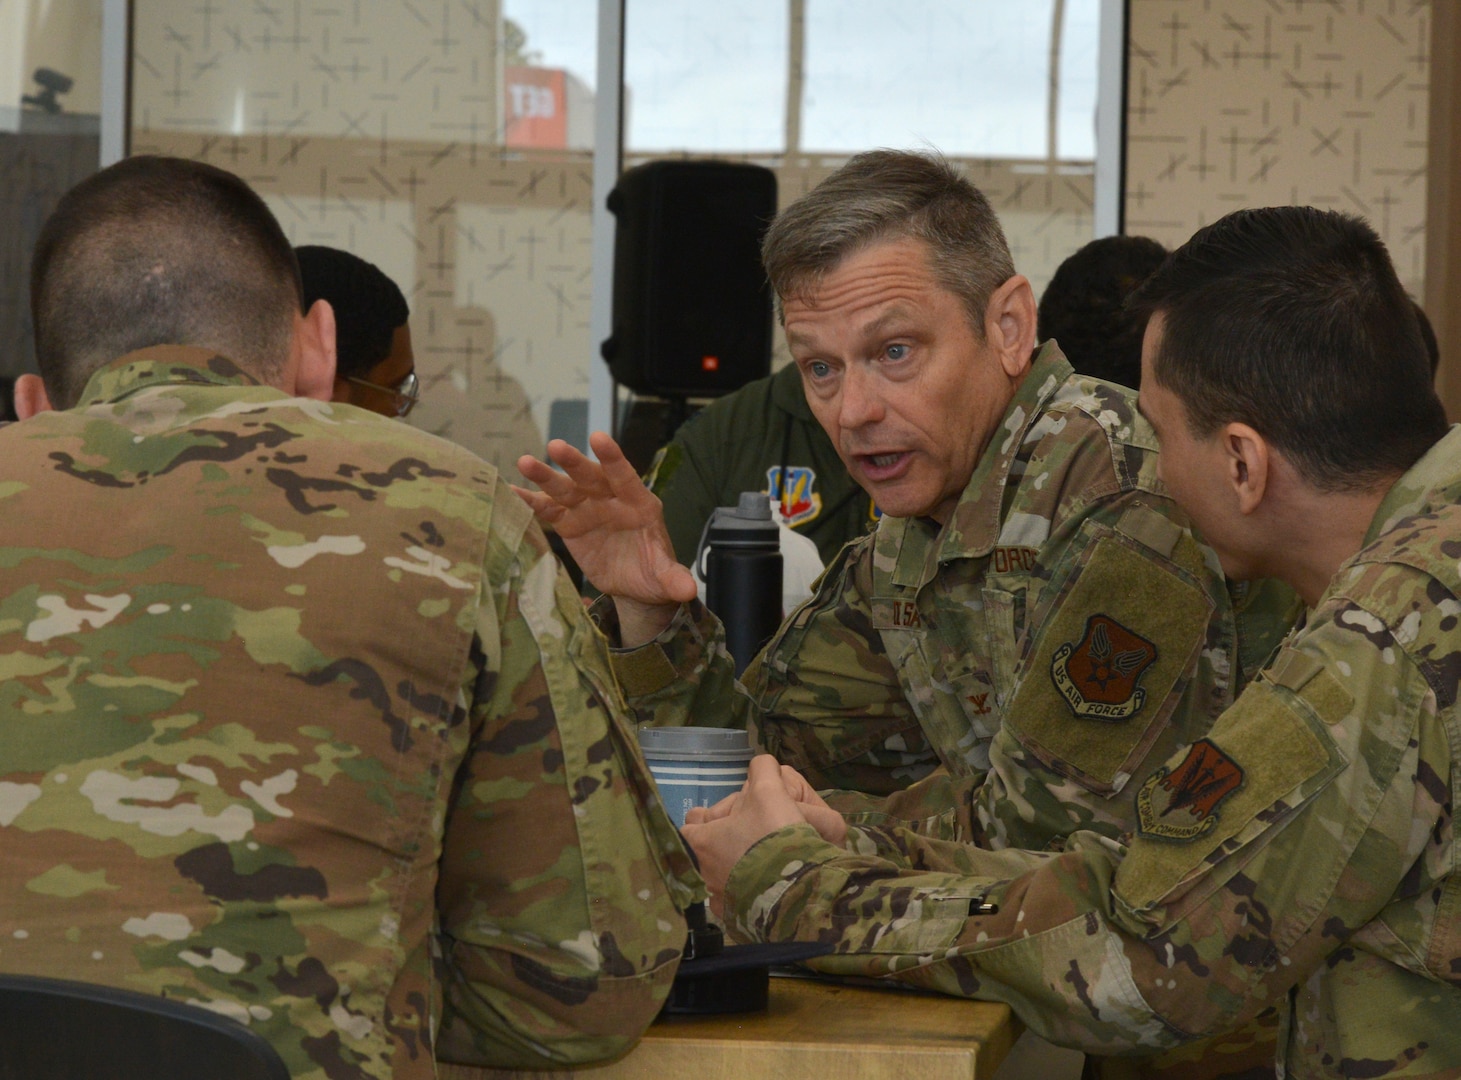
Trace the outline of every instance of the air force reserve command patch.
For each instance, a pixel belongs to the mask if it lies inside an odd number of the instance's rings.
[[[1182,696],[1199,663],[1215,603],[1196,582],[1204,573],[1202,552],[1187,535],[1168,561],[1123,533],[1103,534],[1081,554],[1077,564],[1064,569],[1032,600],[1026,595],[1021,631],[1034,639],[1022,652],[1012,680],[994,685],[1003,728],[1040,760],[1091,791],[1110,796],[1135,777],[1146,778],[1151,768],[1142,764],[1177,709],[1182,717],[1197,717]],[[991,618],[993,589],[985,588],[986,618]],[[1007,702],[998,698],[1011,686]]]
[[[1157,648],[1152,642],[1128,629],[1105,614],[1094,614],[1087,620],[1084,634],[1078,643],[1064,643],[1053,653],[1050,674],[1058,691],[1077,717],[1114,722],[1125,720],[1140,710],[1147,694],[1138,684],[1143,673],[1157,658]]]
[[[1217,826],[1221,803],[1244,785],[1244,770],[1217,746],[1205,738],[1193,743],[1176,767],[1161,767],[1146,780],[1137,795],[1138,832],[1150,838],[1184,842],[1199,839]]]

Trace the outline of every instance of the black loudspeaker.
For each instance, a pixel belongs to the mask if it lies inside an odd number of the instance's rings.
[[[606,204],[616,217],[612,335],[601,348],[615,379],[637,393],[666,397],[715,397],[769,374],[772,326],[772,296],[760,259],[760,241],[776,210],[776,177],[769,169],[755,165],[713,161],[654,161],[624,172]]]

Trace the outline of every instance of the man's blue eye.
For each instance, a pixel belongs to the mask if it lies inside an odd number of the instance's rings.
[[[903,344],[896,344],[887,346],[885,353],[888,358],[892,360],[901,360],[907,356],[909,347]]]
[[[830,369],[826,362],[814,361],[806,365],[808,371],[814,379],[819,379],[824,377],[829,373]]]

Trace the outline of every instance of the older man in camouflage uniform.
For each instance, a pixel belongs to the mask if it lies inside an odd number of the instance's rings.
[[[698,882],[638,755],[601,640],[524,506],[486,464],[462,450],[372,413],[332,404],[333,320],[325,303],[301,316],[299,275],[286,239],[262,202],[236,177],[197,163],[138,157],[103,172],[68,194],[43,232],[36,254],[33,300],[42,373],[21,382],[22,422],[0,429],[0,972],[65,976],[155,993],[234,1016],[272,1041],[295,1077],[433,1077],[433,1056],[497,1065],[570,1064],[622,1053],[657,1013],[674,974]]]
[[[1035,310],[1028,280],[1014,273],[1001,229],[984,197],[943,162],[919,155],[884,151],[860,155],[776,219],[766,239],[765,256],[809,402],[857,480],[885,511],[877,533],[844,549],[811,601],[793,613],[735,693],[717,622],[697,606],[676,607],[684,588],[660,549],[656,508],[621,477],[616,448],[600,443],[602,469],[560,443],[551,448],[567,476],[525,458],[524,472],[544,487],[533,503],[569,540],[590,578],[615,600],[601,610],[627,651],[615,655],[617,670],[643,722],[751,723],[765,747],[819,788],[847,789],[833,803],[865,820],[896,816],[935,832],[992,846],[1039,848],[1083,826],[1121,836],[1134,822],[1130,790],[1178,746],[1200,737],[1287,630],[1291,596],[1265,597],[1249,620],[1236,610],[1216,560],[1156,480],[1156,441],[1127,390],[1074,375],[1054,342],[1034,349]],[[620,520],[611,496],[617,491],[627,506]]]
[[[1119,839],[1136,825],[1133,793],[1176,748],[1202,737],[1285,633],[1296,610],[1289,592],[1268,582],[1231,596],[1215,556],[1157,481],[1156,440],[1127,389],[1074,375],[1054,341],[1035,351],[1035,306],[1029,282],[1015,272],[1000,225],[983,196],[943,162],[922,155],[883,151],[858,156],[776,219],[763,252],[809,404],[858,482],[885,512],[875,534],[851,545],[830,565],[814,598],[792,614],[736,691],[717,622],[695,606],[676,608],[684,587],[664,564],[655,508],[627,479],[611,444],[597,443],[602,469],[560,444],[551,448],[566,476],[527,460],[523,472],[544,488],[534,504],[571,544],[590,578],[615,600],[604,625],[632,650],[615,656],[621,680],[643,722],[752,725],[765,747],[818,788],[843,788],[828,800],[856,822],[912,821],[922,833],[989,846],[1043,849],[1082,827]]]
[[[1136,826],[1128,851],[1090,831],[1069,837],[1062,854],[989,853],[892,828],[849,831],[766,757],[739,798],[685,829],[734,928],[754,938],[816,938],[837,947],[829,970],[884,975],[953,993],[1007,1001],[1028,1024],[1062,1042],[1108,1053],[1172,1045],[1237,1023],[1272,1003],[1283,1009],[1279,1064],[1294,1077],[1461,1076],[1461,880],[1452,812],[1461,775],[1461,571],[1461,430],[1447,431],[1417,327],[1380,239],[1359,220],[1304,207],[1239,212],[1198,233],[1145,287],[1155,313],[1145,345],[1141,403],[1162,441],[1163,476],[1237,577],[1276,573],[1310,606],[1306,622],[1205,737],[1175,754],[1136,790]],[[815,821],[837,846],[801,822],[786,780]]]

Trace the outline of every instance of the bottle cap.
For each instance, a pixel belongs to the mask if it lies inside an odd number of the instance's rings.
[[[773,521],[769,496],[763,492],[742,492],[739,497],[738,505],[734,507],[720,507],[714,510],[708,524],[708,540],[718,546],[771,546],[779,548],[779,526]]]

